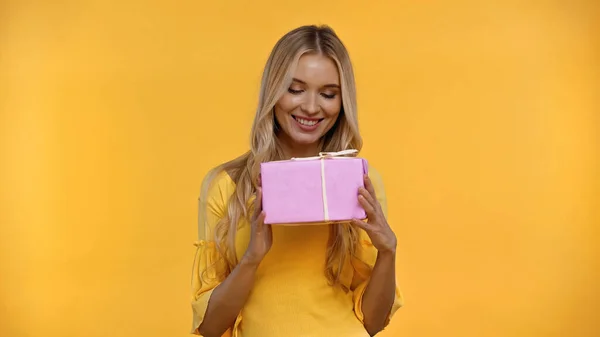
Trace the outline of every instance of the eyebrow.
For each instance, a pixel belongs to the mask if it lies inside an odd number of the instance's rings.
[[[341,87],[337,84],[327,84],[322,87],[329,88],[337,88],[339,89]],[[293,78],[292,81],[295,82],[301,83],[306,85],[307,83],[303,81],[296,78]]]

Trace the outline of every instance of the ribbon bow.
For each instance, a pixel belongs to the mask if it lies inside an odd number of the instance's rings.
[[[327,197],[326,189],[325,168],[324,159],[330,158],[334,159],[339,158],[344,158],[346,155],[359,153],[357,149],[349,149],[336,152],[320,152],[318,156],[311,157],[307,157],[291,158],[291,160],[315,160],[320,159],[321,173],[321,181],[324,216],[324,220],[329,222],[329,215]]]
[[[344,150],[335,152],[319,152],[319,156],[307,157],[292,157],[291,160],[309,160],[322,159],[339,157],[343,157],[350,154],[354,154],[358,153],[358,150],[354,149],[346,149],[348,150]]]

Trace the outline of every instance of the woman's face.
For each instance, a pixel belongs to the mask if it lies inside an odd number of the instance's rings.
[[[316,144],[334,125],[340,112],[342,102],[339,75],[337,67],[334,61],[325,56],[317,54],[305,54],[300,58],[290,86],[286,92],[275,105],[275,117],[286,139],[292,146]]]

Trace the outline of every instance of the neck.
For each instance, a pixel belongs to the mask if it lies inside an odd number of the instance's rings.
[[[287,160],[293,157],[306,157],[317,156],[320,150],[320,143],[308,144],[294,144],[291,140],[284,136],[283,137],[279,136],[281,147]]]

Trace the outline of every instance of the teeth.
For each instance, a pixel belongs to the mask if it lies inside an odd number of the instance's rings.
[[[313,120],[311,121],[307,120],[297,117],[296,116],[296,120],[301,124],[307,126],[313,126],[317,124],[318,122],[317,120]]]

